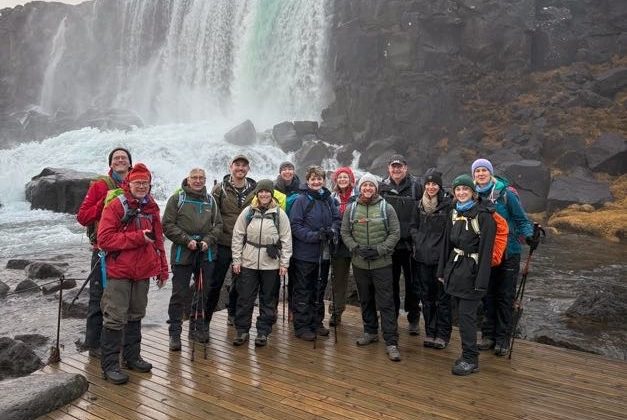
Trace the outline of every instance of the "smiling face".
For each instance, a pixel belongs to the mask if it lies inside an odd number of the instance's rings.
[[[407,175],[408,170],[407,165],[400,163],[394,163],[388,165],[388,173],[391,179],[397,184],[401,182]]]
[[[491,181],[492,175],[489,170],[485,167],[477,167],[474,171],[473,176],[474,180],[478,186],[482,187],[486,185]]]
[[[371,182],[370,181],[366,181],[361,184],[360,189],[360,193],[364,198],[369,199],[370,199],[376,194],[377,190],[376,186]]]
[[[314,191],[320,191],[324,184],[324,178],[316,174],[312,174],[307,180],[307,182],[308,188]]]
[[[129,188],[131,195],[135,198],[139,200],[143,199],[148,193],[150,189],[150,181],[147,179],[137,179],[129,182]]]
[[[440,189],[439,185],[436,182],[430,181],[425,184],[425,191],[427,192],[428,196],[432,198],[433,197],[437,195]]]
[[[261,207],[268,207],[272,199],[272,192],[267,190],[260,190],[257,194],[257,196],[259,203]]]
[[[122,150],[116,150],[112,156],[110,169],[123,177],[127,175],[130,168],[130,161],[128,156],[126,152]]]
[[[341,172],[336,178],[336,183],[339,189],[343,191],[350,187],[350,178],[348,174],[344,172]]]
[[[460,202],[464,203],[472,199],[474,192],[471,188],[465,185],[459,185],[455,187],[454,192],[455,198]]]
[[[294,174],[295,172],[293,167],[289,166],[285,166],[280,172],[280,176],[286,184],[290,184],[294,178]]]
[[[250,167],[247,161],[242,159],[238,159],[230,164],[230,170],[231,176],[234,181],[239,182],[243,181],[246,177]]]
[[[197,192],[201,192],[206,183],[205,171],[201,169],[192,169],[187,177],[187,181],[188,185],[193,191]]]

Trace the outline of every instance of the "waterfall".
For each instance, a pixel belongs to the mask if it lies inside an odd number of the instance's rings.
[[[68,29],[63,22],[53,42],[42,89],[42,105],[46,111],[53,112],[52,93],[63,91],[65,96],[64,104],[78,115],[89,106],[125,108],[134,111],[149,123],[176,123],[218,119],[236,121],[249,118],[264,128],[286,119],[319,119],[320,112],[328,103],[330,97],[326,73],[327,33],[330,22],[329,0],[221,0],[217,1],[197,0],[96,0],[82,15],[66,17]],[[63,69],[71,69],[62,76],[55,72],[60,60],[68,60]]]
[[[64,17],[61,21],[52,42],[51,51],[49,56],[49,60],[44,73],[39,106],[43,112],[52,113],[54,112],[55,77],[59,63],[60,63],[66,50],[66,25],[67,17]]]

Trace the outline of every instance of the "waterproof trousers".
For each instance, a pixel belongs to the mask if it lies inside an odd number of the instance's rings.
[[[513,314],[513,304],[515,297],[518,276],[520,268],[520,254],[516,254],[510,256],[502,261],[500,265],[492,268],[487,292],[483,299],[484,315],[482,327],[482,337],[492,339],[499,346],[508,345],[507,340],[511,333]]]
[[[208,319],[210,320],[216,308],[219,301],[221,290],[228,272],[231,267],[232,259],[231,248],[229,247],[218,244],[217,257],[215,263],[214,274],[210,289],[206,308]],[[237,299],[236,294],[231,298],[231,294],[236,292],[234,286],[235,278],[233,278],[229,293],[228,312],[229,316],[233,315],[235,311],[235,303]]]
[[[293,290],[293,319],[295,334],[299,336],[306,332],[316,332],[318,327],[321,326],[324,316],[324,293],[326,289],[329,269],[330,264],[329,260],[323,260],[322,264],[293,259],[295,275]]]
[[[355,278],[361,309],[365,333],[373,334],[377,335],[379,326],[377,310],[381,313],[381,328],[383,332],[383,337],[386,345],[398,345],[398,326],[393,297],[392,272],[391,266],[371,270],[367,270],[358,268],[353,265],[353,273]]]
[[[351,257],[333,257],[331,261],[331,286],[333,291],[332,295],[333,301],[329,306],[329,313],[332,314],[336,312],[338,317],[340,318],[346,307],[346,295],[351,263]]]
[[[100,337],[102,329],[103,319],[102,313],[100,305],[103,292],[101,270],[98,263],[100,258],[97,250],[92,251],[91,266],[92,269],[89,280],[89,298],[86,322],[86,326],[85,345],[92,349],[96,349],[100,347]]]
[[[415,294],[415,288],[413,284],[413,258],[410,250],[404,249],[399,250],[395,250],[392,256],[392,270],[394,301],[396,316],[398,317],[401,305],[400,294],[400,283],[401,269],[403,274],[405,285],[405,292],[404,309],[407,313],[407,319],[409,323],[418,323],[420,318],[420,297]]]
[[[272,326],[275,322],[277,317],[277,308],[280,286],[280,282],[278,274],[278,270],[256,270],[242,267],[237,283],[237,291],[238,297],[234,323],[238,334],[247,333],[250,329],[252,322],[252,316],[256,297],[259,296],[259,315],[257,318],[256,327],[258,335],[269,335],[272,330]]]
[[[437,278],[437,265],[429,265],[417,262],[415,262],[416,276],[414,283],[414,287],[419,289],[415,294],[422,297],[422,309],[425,325],[425,337],[440,338],[449,343],[452,330],[451,301],[451,297],[444,290],[444,285]]]
[[[459,321],[459,329],[462,346],[462,357],[466,362],[471,363],[478,364],[479,351],[477,345],[477,312],[481,299],[466,299],[455,297],[455,301],[457,305]]]

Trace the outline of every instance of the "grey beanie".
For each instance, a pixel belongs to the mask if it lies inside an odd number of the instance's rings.
[[[359,179],[358,184],[358,189],[360,192],[361,188],[361,187],[364,182],[369,182],[373,183],[378,192],[378,182],[375,176],[370,174],[365,174]]]

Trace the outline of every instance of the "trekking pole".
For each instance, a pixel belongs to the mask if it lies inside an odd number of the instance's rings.
[[[544,230],[538,223],[534,223],[534,225],[532,241],[528,255],[526,259],[522,274],[521,281],[516,294],[513,306],[514,318],[511,331],[510,330],[509,345],[509,352],[508,359],[511,360],[515,338],[515,331],[522,316],[523,308],[524,310],[522,301],[526,285],[526,281],[528,276],[530,263],[533,254],[540,242],[542,238],[546,237],[546,234]]]
[[[81,294],[90,280],[92,275],[99,265],[100,263],[100,259],[99,257],[97,261],[94,265],[91,269],[91,270],[86,279],[77,293],[72,300],[66,312],[67,314],[70,311],[74,304]]]
[[[204,292],[204,277],[202,265],[202,251],[201,254],[201,261],[200,266],[198,271],[199,285],[200,294],[201,308],[201,314],[202,328],[204,329],[205,324],[206,320],[205,301]],[[207,357],[207,341],[204,341],[203,346],[203,350],[204,354],[203,356],[206,361]]]
[[[59,287],[60,285],[59,293],[58,316],[57,322],[57,326],[56,347],[51,347],[50,351],[50,355],[48,360],[48,364],[61,362],[60,353],[60,328],[62,308],[63,283],[65,279],[64,275],[61,275],[59,279]]]
[[[320,244],[320,249],[318,265],[318,274],[316,286],[315,291],[316,295],[315,300],[314,316],[315,322],[313,348],[316,349],[316,345],[318,334],[318,324],[319,320],[318,309],[320,306],[320,297],[321,291],[320,291],[322,280],[322,269],[323,255],[325,243],[322,240]]]
[[[283,302],[282,313],[282,321],[284,325],[285,323],[285,316],[286,296],[286,276],[284,275],[282,276],[281,276],[283,292],[283,296],[282,298]]]
[[[201,286],[201,278],[199,278],[197,268],[199,266],[198,261],[198,250],[195,250],[193,263],[194,267],[194,285],[192,299],[192,304],[190,312],[190,335],[190,342],[192,347],[191,356],[192,363],[195,359],[196,337],[196,331],[198,327],[198,291]],[[193,328],[192,325],[192,320],[193,322]]]
[[[336,345],[338,343],[337,330],[338,317],[337,316],[337,306],[335,296],[335,269],[334,270],[332,263],[331,265],[331,287],[333,307],[333,311],[332,316],[333,316],[335,321],[334,324],[334,341]]]

